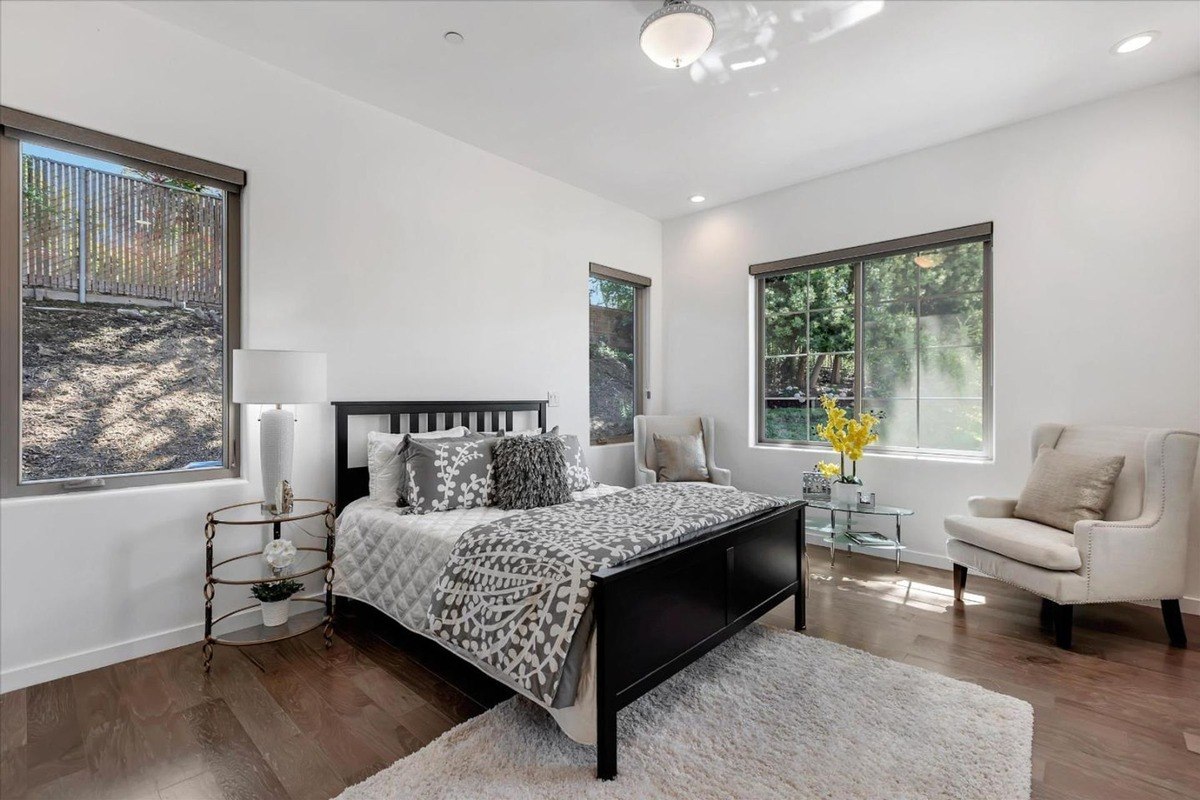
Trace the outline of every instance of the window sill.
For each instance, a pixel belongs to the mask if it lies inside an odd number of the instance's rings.
[[[228,477],[205,480],[108,488],[71,492],[60,492],[48,494],[38,494],[0,498],[0,506],[14,506],[63,501],[95,499],[103,497],[124,496],[170,491],[225,490],[241,489],[249,486],[250,481],[243,477]]]
[[[863,460],[876,459],[885,459],[911,461],[923,461],[980,465],[994,464],[995,460],[994,455],[958,455],[943,453],[869,451],[864,453]],[[751,445],[752,450],[784,451],[800,453],[811,453],[823,459],[834,458],[837,454],[829,448],[809,445],[793,445],[778,443],[759,443]]]

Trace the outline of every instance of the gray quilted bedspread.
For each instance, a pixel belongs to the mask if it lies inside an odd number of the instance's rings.
[[[689,539],[724,523],[786,504],[784,500],[710,485],[658,483],[595,499],[533,510],[472,529],[460,536],[436,585],[429,611],[430,631],[453,648],[496,669],[545,703],[553,702],[566,659],[590,598],[592,572]]]

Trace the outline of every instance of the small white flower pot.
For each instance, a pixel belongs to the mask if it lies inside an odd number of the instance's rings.
[[[836,481],[831,484],[831,499],[835,502],[850,505],[856,505],[858,493],[862,487],[857,484]]]
[[[284,600],[272,602],[260,602],[263,618],[263,624],[267,627],[274,627],[283,625],[287,623],[289,616],[289,608],[290,598]]]

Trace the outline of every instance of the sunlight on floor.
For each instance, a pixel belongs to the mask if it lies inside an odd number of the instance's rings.
[[[873,579],[864,579],[845,576],[821,575],[811,579],[830,582],[835,581],[847,589],[857,589],[872,597],[914,608],[942,612],[953,607],[955,602],[952,588],[929,584],[898,577],[894,579],[879,578]],[[982,595],[964,591],[963,600],[964,605],[986,605],[986,598]]]

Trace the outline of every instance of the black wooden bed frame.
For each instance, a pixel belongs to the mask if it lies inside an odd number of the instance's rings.
[[[800,501],[727,523],[695,539],[594,573],[593,609],[596,628],[597,778],[610,780],[617,775],[617,712],[677,673],[791,596],[795,596],[795,630],[805,628],[804,563],[804,502]],[[357,401],[336,403],[336,503],[338,514],[351,501],[368,494],[368,468],[348,466],[350,416],[388,416],[392,432],[446,429],[461,424],[477,431],[514,431],[515,413],[536,414],[538,427],[546,429],[547,401]]]

